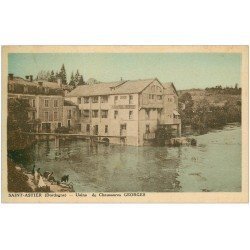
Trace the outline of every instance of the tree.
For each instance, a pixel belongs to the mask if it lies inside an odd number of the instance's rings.
[[[86,84],[83,79],[83,77],[84,76],[80,75],[78,83],[79,87],[81,85],[85,85]]]
[[[179,99],[179,104],[180,106],[182,102],[184,104],[185,108],[183,111],[182,108],[179,108],[179,110],[182,120],[183,125],[187,125],[191,124],[191,123],[193,116],[193,110],[194,102],[190,93],[189,92],[185,92]]]
[[[91,85],[92,84],[96,84],[99,82],[97,80],[93,78],[89,78],[87,81],[87,84]]]
[[[64,64],[63,64],[60,71],[59,75],[62,81],[62,84],[66,85],[67,83],[67,77],[65,68]]]
[[[78,85],[79,80],[79,76],[80,76],[79,72],[77,69],[75,76],[75,81],[74,79],[75,83],[75,86]]]
[[[48,81],[51,82],[56,82],[56,78],[53,70],[52,70],[49,77]]]
[[[24,99],[9,99],[8,102],[8,117],[7,121],[8,125],[8,132],[17,130],[26,131],[28,130],[28,111],[30,107],[28,100]]]
[[[69,85],[74,86],[75,86],[75,80],[73,72],[72,71],[70,80]]]

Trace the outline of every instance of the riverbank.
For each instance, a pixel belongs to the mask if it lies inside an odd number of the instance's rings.
[[[228,127],[232,127],[230,128],[237,127],[241,127],[241,123],[237,122],[232,122],[234,123],[228,123],[222,126],[218,126],[213,128],[209,128],[205,131],[201,131],[198,129],[193,129],[190,125],[186,126],[188,125],[182,127],[182,136],[187,137],[203,135],[220,130],[222,130]]]
[[[11,192],[74,192],[73,186],[69,184],[60,183],[59,181],[49,181],[45,178],[42,176],[39,178],[43,178],[43,182],[47,186],[42,188],[38,188],[37,184],[36,184],[34,179],[34,175],[22,166],[15,163],[10,159],[8,159],[8,191]]]

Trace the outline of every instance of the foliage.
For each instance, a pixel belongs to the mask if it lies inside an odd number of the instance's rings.
[[[218,106],[211,104],[205,99],[198,101],[195,106],[190,93],[187,92],[181,96],[179,100],[186,105],[182,111],[180,107],[180,112],[183,126],[189,125],[195,130],[201,133],[205,133],[211,128],[220,128],[228,123],[237,122],[241,122],[241,101],[236,101],[232,99],[228,101],[222,106]],[[220,87],[214,87],[218,90],[223,89]],[[239,91],[238,87],[236,91]]]
[[[194,102],[190,93],[186,92],[188,93],[184,93],[181,97],[180,95],[179,102],[179,111],[182,119],[182,123],[185,124],[190,124],[193,118],[193,114],[194,110],[193,111]],[[181,105],[184,104],[184,109],[182,109]]]
[[[74,87],[78,86],[79,85],[84,85],[85,83],[83,79],[83,76],[79,74],[79,73],[78,69],[75,75],[74,74],[72,71],[71,76],[69,84],[70,85]]]
[[[61,78],[62,84],[66,85],[67,83],[67,77],[65,68],[64,64],[63,64],[60,71],[59,76]]]
[[[42,71],[39,71],[37,75],[36,80],[49,81],[49,80],[51,73],[50,71],[40,70]]]
[[[28,177],[21,172],[23,171],[18,171],[15,166],[14,162],[12,162],[8,157],[8,191],[11,192],[32,192],[32,191],[31,187],[27,184]]]
[[[165,145],[165,141],[172,138],[172,131],[169,127],[169,129],[167,129],[163,127],[159,127],[155,132],[155,143],[158,145],[163,145],[161,146]]]
[[[69,85],[74,86],[75,86],[75,80],[73,72],[72,71],[70,80]]]
[[[78,83],[78,85],[85,85],[86,84],[83,79],[83,77],[84,76],[80,75]]]
[[[9,99],[8,102],[8,117],[7,121],[8,131],[17,131],[15,130],[27,131],[28,129],[28,112],[30,108],[29,101],[25,99]]]
[[[57,80],[53,70],[52,70],[48,79],[49,82],[56,82]]]
[[[51,82],[57,82],[58,79],[61,79],[62,84],[66,85],[68,84],[71,86],[75,87],[79,85],[83,85],[88,83],[85,83],[82,75],[80,74],[78,68],[75,74],[72,71],[69,83],[67,83],[67,77],[66,70],[64,64],[62,64],[62,66],[59,72],[59,74],[57,70],[54,74],[55,71],[53,70],[49,71],[45,71],[43,70],[39,71],[37,75],[36,80],[39,80]]]
[[[205,90],[210,93],[222,94],[239,95],[241,94],[241,88],[239,88],[237,83],[236,82],[235,87],[224,87],[224,88],[220,85],[214,86],[216,87],[206,88]]]
[[[8,150],[15,150],[22,149],[32,144],[34,140],[32,136],[20,132],[29,132],[32,128],[28,122],[29,122],[29,118],[28,113],[31,108],[27,99],[9,99],[8,102],[8,107],[7,128],[7,144]],[[34,120],[33,123],[35,125],[37,121]]]

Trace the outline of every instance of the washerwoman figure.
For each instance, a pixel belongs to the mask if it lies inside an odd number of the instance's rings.
[[[40,173],[40,169],[39,167],[36,171],[35,169],[34,176],[34,181],[37,186],[39,179],[41,175]]]

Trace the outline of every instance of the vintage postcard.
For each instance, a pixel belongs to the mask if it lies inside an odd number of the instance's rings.
[[[233,202],[237,203],[248,202],[248,46],[3,46],[2,54],[2,202],[14,203],[39,202],[83,203],[87,202],[120,203],[134,203]]]

